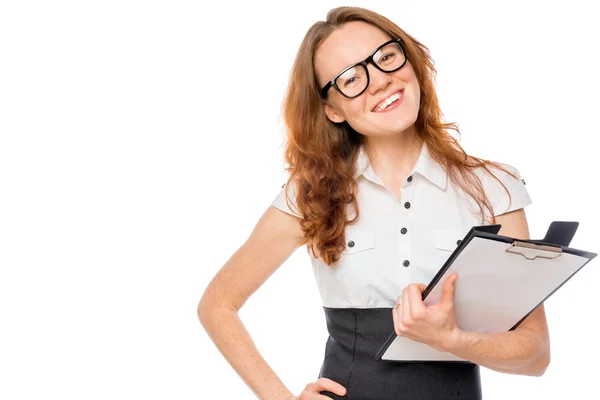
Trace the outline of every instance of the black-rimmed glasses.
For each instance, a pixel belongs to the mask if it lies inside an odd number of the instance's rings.
[[[348,67],[338,74],[324,86],[320,93],[322,98],[326,98],[328,90],[333,87],[344,96],[348,98],[353,98],[358,96],[364,92],[368,86],[370,81],[367,65],[371,63],[380,71],[388,73],[393,72],[403,67],[406,62],[406,58],[401,38],[390,40],[379,47],[368,57],[364,60]]]

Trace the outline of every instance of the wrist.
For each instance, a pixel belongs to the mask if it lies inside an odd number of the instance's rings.
[[[448,352],[452,352],[460,348],[468,338],[468,332],[462,330],[457,327],[449,333],[446,339],[442,345],[444,351]]]

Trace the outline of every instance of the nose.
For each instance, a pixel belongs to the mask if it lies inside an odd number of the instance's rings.
[[[369,90],[368,88],[370,94],[374,94],[381,90],[387,89],[389,85],[392,81],[390,74],[381,71],[372,65],[368,63],[367,67],[369,74]]]

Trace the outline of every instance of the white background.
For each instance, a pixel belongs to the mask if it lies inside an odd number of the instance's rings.
[[[285,182],[280,107],[294,55],[308,27],[338,5],[367,6],[393,20],[430,49],[438,70],[437,89],[446,120],[460,123],[463,147],[472,155],[516,165],[526,182],[534,204],[526,208],[532,238],[542,238],[551,220],[575,220],[581,223],[571,247],[599,252],[597,198],[597,146],[600,80],[597,41],[600,34],[593,2],[447,2],[441,1],[271,2],[121,1],[2,2],[0,15],[0,399],[252,399],[252,393],[216,349],[197,320],[196,306],[209,280],[247,238],[255,224]],[[260,352],[295,394],[318,375],[327,336],[321,302],[304,247],[295,253],[239,311]],[[543,378],[501,374],[482,367],[485,399],[586,398],[597,391],[599,265],[595,259],[545,303],[552,342],[552,363]]]

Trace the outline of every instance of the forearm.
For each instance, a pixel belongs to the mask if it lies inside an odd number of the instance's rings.
[[[210,307],[206,306],[198,311],[201,323],[220,352],[243,380],[251,389],[260,400],[284,400],[293,395],[286,387],[260,354],[249,334],[238,315],[236,309],[214,306]]]
[[[499,372],[535,376],[541,376],[549,364],[550,356],[549,338],[542,337],[537,331],[524,327],[507,332],[494,334],[460,331],[454,339],[446,344],[445,348],[449,352],[474,363]]]

